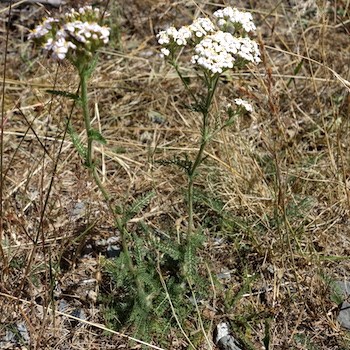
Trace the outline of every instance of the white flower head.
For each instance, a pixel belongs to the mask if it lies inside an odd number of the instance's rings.
[[[200,66],[214,74],[222,72],[233,67],[237,59],[241,59],[244,62],[249,61],[256,64],[260,62],[259,52],[257,44],[249,38],[235,38],[232,34],[227,32],[217,31],[216,33],[207,36],[198,43],[195,47],[195,55],[192,56],[192,63]]]
[[[198,38],[202,38],[206,36],[206,35],[215,31],[215,26],[209,19],[205,18],[197,18],[191,25],[187,26],[182,26],[179,30],[172,26],[165,30],[159,32],[156,37],[159,44],[163,46],[161,50],[164,56],[167,56],[172,52],[178,47],[185,46],[190,42],[192,43],[198,42]],[[166,52],[170,51],[168,55],[164,55],[164,52],[168,53]]]
[[[241,45],[240,47],[239,56],[244,59],[255,64],[257,64],[261,62],[259,49],[258,44],[254,41],[247,37],[245,38],[240,38]]]
[[[76,45],[75,45],[69,41],[66,41],[66,39],[62,37],[54,41],[51,37],[48,40],[43,46],[44,49],[52,52],[52,57],[55,59],[62,60],[67,57],[66,56],[70,48],[72,49],[76,49]]]
[[[49,18],[46,18],[41,24],[34,28],[34,30],[29,34],[28,39],[30,40],[35,39],[39,39],[45,36],[52,30],[54,23],[58,23],[60,21],[49,16]]]
[[[64,25],[64,29],[68,32],[69,35],[79,42],[85,44],[91,39],[95,41],[100,40],[105,44],[109,42],[110,29],[107,27],[103,27],[96,23],[83,22],[78,20],[79,21],[69,22]]]
[[[256,30],[256,26],[253,22],[252,14],[248,12],[239,11],[237,8],[228,7],[216,11],[212,14],[217,18],[217,24],[221,30],[225,30],[231,26],[232,26],[236,29],[241,26],[245,32],[248,33]]]
[[[212,33],[215,31],[215,27],[211,20],[207,18],[204,18],[200,17],[193,21],[193,23],[189,26],[189,30],[194,33],[196,37],[201,38],[205,36],[210,33]]]
[[[172,45],[174,44],[179,46],[183,46],[187,44],[187,40],[191,38],[192,34],[188,27],[182,27],[178,30],[174,27],[173,26],[163,31],[160,31],[157,35],[158,43],[163,46],[167,48]]]
[[[248,112],[253,112],[253,108],[252,105],[245,100],[237,98],[237,99],[234,100],[236,105],[244,109]]]
[[[44,49],[51,52],[53,58],[61,60],[65,58],[70,59],[75,64],[91,58],[92,54],[103,45],[108,43],[110,34],[110,28],[98,24],[101,16],[99,9],[94,9],[90,6],[85,6],[76,10],[72,9],[61,19],[48,18],[29,35],[29,39],[32,39],[40,43]]]
[[[161,57],[169,56],[170,54],[170,50],[166,48],[162,48],[161,51]]]
[[[169,27],[168,29],[161,31],[157,34],[158,43],[161,45],[162,45],[166,46],[172,42],[175,42],[178,35],[178,30],[174,27]]]
[[[99,22],[101,18],[101,13],[99,9],[98,8],[94,8],[91,6],[83,6],[85,7],[80,7],[78,10],[72,9],[67,13],[66,12],[65,16],[67,20],[75,21],[79,20],[83,22]],[[104,17],[108,17],[109,15],[108,13],[104,13]]]
[[[177,32],[177,34],[175,38],[174,38],[178,46],[184,46],[187,44],[187,40],[191,38],[192,37],[192,33],[188,26],[182,26]]]

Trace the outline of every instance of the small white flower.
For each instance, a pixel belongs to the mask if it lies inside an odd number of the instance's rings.
[[[43,44],[43,49],[47,51],[51,51],[52,53],[52,58],[62,60],[67,57],[66,56],[69,50],[70,49],[74,50],[78,47],[76,45],[62,37],[61,37],[54,40],[50,37],[44,45]]]
[[[257,64],[261,61],[260,56],[260,52],[258,46],[256,42],[247,37],[248,38],[240,38],[241,45],[239,55],[240,56],[244,59],[253,63]]]
[[[237,98],[236,100],[235,98],[235,103],[236,105],[241,107],[243,108],[248,112],[253,112],[253,108],[252,105],[245,100]]]
[[[169,49],[165,48],[162,48],[161,51],[161,55],[162,57],[167,56],[171,55],[170,54],[170,53]]]
[[[100,35],[100,39],[102,40],[104,44],[107,44],[109,40],[110,32],[110,28],[103,26],[102,28],[100,25],[99,31]]]
[[[157,35],[158,43],[161,45],[169,44],[170,40],[169,36],[166,31],[160,31]]]
[[[52,50],[53,44],[53,39],[51,38],[49,38],[46,43],[43,44],[43,49],[47,51],[48,51]]]

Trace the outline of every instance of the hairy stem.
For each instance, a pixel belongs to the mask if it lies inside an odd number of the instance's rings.
[[[86,131],[88,142],[85,163],[96,184],[101,192],[114,218],[117,227],[121,236],[122,248],[127,260],[128,269],[133,277],[137,290],[140,303],[146,307],[146,296],[143,285],[139,278],[138,279],[137,271],[134,265],[128,248],[127,239],[129,234],[125,225],[121,219],[115,212],[111,206],[109,193],[103,185],[99,176],[93,158],[93,140],[90,115],[89,112],[88,104],[87,85],[89,74],[87,74],[85,69],[79,71],[81,90],[81,100]]]
[[[85,126],[88,142],[87,153],[85,161],[86,165],[91,173],[93,168],[93,146],[92,148],[93,141],[91,133],[91,122],[90,118],[88,105],[87,86],[88,77],[84,70],[82,70],[79,75],[80,75],[81,93],[81,102],[83,110],[83,114]]]
[[[193,218],[193,210],[194,188],[194,179],[196,175],[196,171],[198,167],[201,163],[203,159],[203,154],[206,146],[210,139],[209,128],[209,113],[210,109],[217,85],[219,77],[219,75],[212,76],[205,76],[205,79],[207,87],[207,93],[203,104],[201,109],[202,115],[202,125],[200,147],[197,154],[195,159],[188,173],[188,236],[187,238],[188,240],[194,229]]]

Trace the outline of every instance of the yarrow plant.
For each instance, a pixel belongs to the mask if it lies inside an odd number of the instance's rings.
[[[28,37],[52,55],[52,58],[59,60],[67,59],[77,68],[80,79],[80,100],[83,110],[83,114],[88,141],[87,150],[82,150],[82,147],[77,147],[84,159],[86,165],[93,174],[97,184],[106,198],[109,196],[103,187],[97,173],[93,160],[93,140],[97,141],[104,142],[103,137],[95,130],[91,127],[91,123],[88,106],[87,84],[96,63],[96,53],[98,49],[108,43],[109,39],[110,31],[108,27],[99,25],[102,19],[100,9],[89,6],[85,6],[77,10],[73,9],[69,12],[59,18],[47,18],[30,33]]]
[[[87,87],[89,79],[97,62],[97,50],[105,45],[109,42],[110,28],[106,26],[100,25],[103,19],[102,14],[99,9],[86,6],[77,10],[73,9],[62,17],[58,18],[47,18],[30,33],[29,38],[50,54],[54,60],[61,60],[66,59],[76,67],[80,78],[80,95],[77,99],[74,94],[69,94],[58,91],[52,91],[56,93],[71,96],[80,103],[82,107],[86,133],[87,137],[87,146],[85,147],[79,137],[70,124],[68,126],[68,131],[72,138],[73,143],[83,160],[85,165],[89,171],[103,195],[113,215],[117,227],[120,232],[124,259],[125,264],[133,282],[135,285],[140,303],[146,306],[147,302],[143,286],[138,277],[128,248],[127,239],[130,236],[126,226],[127,222],[110,205],[110,196],[108,192],[104,187],[99,177],[93,155],[93,141],[103,143],[107,142],[98,131],[92,128],[89,110]]]
[[[208,18],[198,18],[191,24],[178,29],[171,27],[158,33],[157,38],[161,48],[161,55],[173,66],[190,95],[194,100],[194,109],[202,114],[202,121],[200,147],[194,160],[186,163],[186,170],[188,177],[188,238],[194,230],[193,219],[193,185],[198,166],[202,163],[204,150],[207,144],[216,133],[232,123],[239,114],[252,112],[253,108],[251,104],[237,97],[232,105],[227,106],[228,119],[219,125],[210,119],[217,121],[217,117],[211,118],[211,107],[220,77],[227,70],[240,69],[249,64],[257,65],[261,61],[258,44],[248,36],[256,30],[251,14],[231,7],[227,7],[213,12],[213,22]],[[190,88],[188,81],[182,74],[178,62],[178,54],[181,48],[187,48],[192,51],[191,62],[198,73],[206,89],[206,95],[197,95]]]

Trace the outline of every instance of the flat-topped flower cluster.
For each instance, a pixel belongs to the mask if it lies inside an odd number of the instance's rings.
[[[162,45],[161,52],[163,56],[173,58],[178,48],[184,46],[188,45],[194,48],[194,53],[192,57],[191,62],[206,70],[210,74],[220,74],[226,70],[236,67],[241,67],[250,62],[257,65],[261,60],[258,46],[256,42],[248,37],[248,33],[254,32],[256,28],[250,13],[239,11],[237,8],[227,7],[213,13],[215,20],[215,24],[209,18],[198,18],[190,26],[184,26],[179,29],[172,27],[158,33],[157,37],[159,45]]]
[[[41,45],[43,49],[51,52],[53,58],[61,60],[66,58],[76,64],[82,60],[89,60],[97,49],[108,43],[110,34],[110,29],[105,26],[101,26],[99,23],[101,19],[101,14],[99,9],[86,6],[78,10],[72,9],[61,18],[57,19],[51,17],[47,18],[30,33],[28,37]]]

